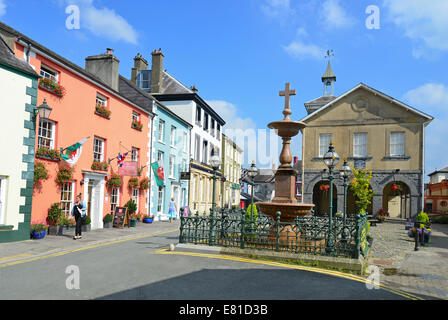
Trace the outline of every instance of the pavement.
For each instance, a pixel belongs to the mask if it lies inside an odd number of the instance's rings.
[[[180,220],[176,220],[170,224],[168,221],[156,221],[151,224],[142,223],[138,222],[136,227],[112,228],[97,229],[82,233],[83,239],[73,240],[74,231],[68,230],[64,230],[64,234],[60,236],[47,235],[42,239],[34,239],[18,242],[0,243],[0,267],[16,264],[25,261],[32,261],[44,256],[52,255],[67,251],[74,251],[91,246],[96,246],[115,243],[148,237],[156,234],[178,229],[180,225]],[[177,243],[177,239],[172,242]]]
[[[370,233],[374,239],[369,255],[368,264],[378,266],[380,270],[380,282],[385,285],[412,293],[423,295],[437,299],[448,299],[448,224],[432,224],[432,231],[430,243],[424,247],[420,247],[418,251],[414,251],[415,244],[414,239],[409,237],[404,222],[391,221],[387,221],[370,228]]]

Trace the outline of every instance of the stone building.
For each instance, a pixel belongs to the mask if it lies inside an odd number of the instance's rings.
[[[372,189],[375,194],[368,210],[370,214],[375,213],[381,208],[389,210],[392,217],[408,218],[417,214],[423,207],[425,155],[425,128],[434,118],[365,84],[361,83],[339,96],[333,96],[333,86],[336,79],[329,62],[322,80],[324,84],[324,95],[305,104],[308,115],[300,120],[307,124],[302,136],[304,149],[304,203],[316,203],[316,213],[328,213],[330,196],[321,185],[328,185],[328,181],[324,180],[329,170],[323,162],[323,157],[332,141],[341,160],[334,170],[339,171],[345,157],[351,167],[372,170]],[[335,187],[332,197],[334,212],[343,211],[344,188],[342,179],[337,179],[333,182]],[[352,192],[348,190],[347,210],[350,215],[356,212],[355,200]]]
[[[242,165],[243,151],[237,144],[224,134],[222,134],[222,165],[221,165],[223,176],[226,178],[221,180],[221,188],[222,192],[220,195],[221,199],[220,203],[221,207],[230,208],[240,206],[240,191],[241,187],[240,184]]]

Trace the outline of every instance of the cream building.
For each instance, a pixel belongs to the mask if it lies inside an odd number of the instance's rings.
[[[324,96],[304,104],[309,114],[302,120],[307,126],[302,137],[304,149],[304,202],[316,203],[316,213],[328,213],[330,195],[320,189],[320,185],[327,184],[321,171],[327,168],[321,159],[327,151],[331,140],[340,159],[335,171],[340,170],[344,158],[347,158],[351,167],[373,170],[372,188],[375,193],[368,213],[376,213],[381,207],[389,211],[392,217],[410,218],[423,209],[424,186],[425,148],[425,128],[434,118],[373,88],[361,83],[338,97],[333,95],[333,85],[336,80],[329,61],[327,70],[322,78],[325,87]],[[343,210],[344,189],[342,179],[336,179],[334,183],[333,204],[334,212]],[[356,212],[353,194],[348,190],[348,214]],[[331,85],[331,95],[327,89]]]
[[[223,208],[231,208],[235,206],[239,207],[240,201],[240,192],[241,188],[240,184],[242,164],[243,154],[243,150],[233,141],[230,138],[223,134],[222,145],[222,171],[226,181],[221,181],[222,198],[220,203]]]
[[[36,109],[37,97],[38,75],[28,63],[15,57],[12,50],[15,44],[13,38],[6,38],[9,47],[0,35],[0,93],[2,100],[0,111],[0,144],[4,154],[0,159],[0,242],[30,240],[30,226],[34,176],[35,118],[34,113]]]

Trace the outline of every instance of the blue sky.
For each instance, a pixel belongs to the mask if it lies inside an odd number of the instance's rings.
[[[150,61],[150,51],[161,47],[165,55],[164,68],[187,86],[196,85],[202,97],[217,107],[227,122],[234,127],[264,129],[269,122],[282,119],[283,100],[278,93],[288,81],[298,94],[291,100],[292,118],[298,120],[306,115],[303,103],[322,95],[323,89],[320,78],[326,69],[325,50],[332,49],[335,55],[332,61],[333,70],[337,77],[334,94],[339,95],[363,82],[436,118],[428,127],[426,133],[426,174],[448,165],[448,150],[445,146],[444,125],[448,119],[448,82],[447,78],[448,32],[448,1],[444,0],[355,0],[246,0],[242,1],[182,0],[151,1],[71,0],[26,1],[26,7],[20,1],[0,0],[0,20],[81,66],[86,56],[102,53],[111,46],[120,60],[120,73],[129,78],[135,54],[140,53]],[[72,3],[80,7],[80,30],[68,30],[66,7]],[[367,29],[366,22],[371,13],[365,11],[372,4],[379,9],[379,29]],[[293,153],[300,156],[300,144],[296,138],[293,145]],[[250,153],[245,160],[250,161],[254,155]],[[273,155],[274,162],[279,155]]]

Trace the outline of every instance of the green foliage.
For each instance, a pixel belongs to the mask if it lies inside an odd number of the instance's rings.
[[[360,170],[354,169],[353,170],[354,179],[351,181],[350,188],[353,193],[355,197],[356,201],[355,201],[359,209],[359,214],[366,212],[368,206],[371,202],[372,196],[373,198],[374,193],[371,189],[371,185],[370,181],[372,177],[372,171],[365,170],[359,169]]]
[[[61,160],[61,156],[59,151],[45,147],[40,147],[36,152],[36,156],[40,156],[49,158],[53,160]]]
[[[48,178],[48,171],[46,168],[44,163],[40,162],[36,162],[34,168],[34,184],[36,184],[43,180],[49,179]]]
[[[63,226],[67,226],[67,227],[71,226],[75,226],[76,223],[75,222],[73,219],[65,218],[67,217],[62,216],[58,224],[58,225]]]
[[[130,178],[128,182],[128,187],[132,189],[140,187],[139,186],[139,181],[137,177],[132,177],[134,178]]]
[[[108,223],[113,221],[113,216],[110,214],[106,214],[103,219],[103,220],[104,223]]]
[[[122,180],[121,176],[115,173],[113,173],[110,178],[107,182],[107,186],[110,188],[119,188],[122,184]]]
[[[50,208],[48,212],[47,219],[47,223],[48,221],[49,225],[58,225],[63,215],[62,211],[60,208],[60,204],[58,203],[53,203]]]
[[[127,209],[127,213],[130,215],[135,213],[137,209],[137,205],[131,198],[125,205],[125,206]]]
[[[88,225],[91,223],[91,219],[90,216],[86,215],[85,219],[82,221],[82,225]]]
[[[38,232],[46,231],[48,227],[45,223],[32,222],[30,227],[30,231],[33,232],[33,231]]]
[[[60,186],[68,182],[72,179],[74,169],[70,167],[66,166],[61,166],[58,171],[57,176],[55,180],[58,185]]]
[[[416,220],[421,222],[425,224],[425,225],[429,222],[429,218],[427,214],[423,211],[422,211],[417,215]]]
[[[253,221],[257,221],[258,217],[258,211],[255,203],[253,206],[254,207],[253,212],[252,214],[252,204],[250,204],[246,210],[246,212],[245,216],[246,220],[250,220],[253,219]]]

